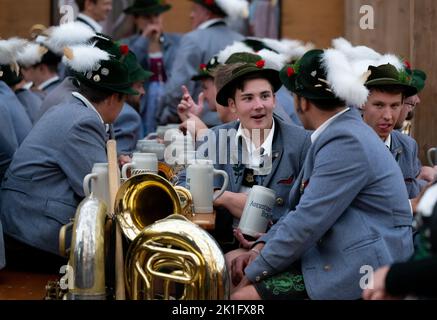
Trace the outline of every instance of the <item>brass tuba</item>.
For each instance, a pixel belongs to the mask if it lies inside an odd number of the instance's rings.
[[[230,293],[228,274],[224,257],[217,243],[207,232],[180,215],[173,215],[165,219],[160,220],[143,230],[131,245],[127,255],[125,269],[125,281],[129,298],[133,300],[173,299],[184,300],[217,300],[228,299]]]
[[[175,297],[179,299],[229,299],[229,281],[223,254],[214,239],[205,231],[190,221],[191,196],[188,190],[174,186],[165,179],[155,174],[142,174],[131,178],[120,187],[115,202],[115,210],[116,218],[124,234],[131,242],[125,263],[125,278],[128,294],[131,299],[154,299],[158,297],[169,299]],[[106,290],[105,281],[105,236],[106,209],[105,204],[91,195],[80,204],[76,214],[69,263],[74,273],[74,288],[70,289],[66,298],[75,300],[92,299],[105,299]]]
[[[132,241],[140,234],[142,230],[157,221],[165,218],[173,214],[185,214],[189,215],[191,211],[192,200],[191,195],[188,190],[180,187],[175,187],[167,180],[156,174],[147,173],[135,176],[131,178],[122,185],[118,191],[115,203],[115,214],[122,230],[125,236]]]

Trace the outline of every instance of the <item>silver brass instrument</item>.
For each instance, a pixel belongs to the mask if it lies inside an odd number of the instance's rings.
[[[69,265],[74,273],[73,282],[73,289],[69,290],[67,297],[70,300],[106,300],[105,271],[105,235],[106,205],[92,194],[79,205],[76,213],[73,231]]]

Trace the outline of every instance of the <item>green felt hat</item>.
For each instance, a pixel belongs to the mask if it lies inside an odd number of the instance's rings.
[[[405,68],[405,70],[407,74],[410,79],[410,85],[415,86],[418,92],[419,92],[423,90],[424,89],[427,76],[425,72],[419,69],[413,69],[412,70],[411,65],[408,60],[403,60]]]
[[[392,86],[399,86],[404,92],[406,97],[412,96],[418,93],[417,88],[410,84],[411,80],[406,71],[398,71],[394,65],[390,64],[385,64],[377,67],[373,66],[369,66],[370,75],[365,83],[365,87],[381,87],[389,85]]]
[[[14,71],[13,71],[9,65],[0,65],[0,81],[4,81],[7,85],[11,87],[17,84],[21,81],[23,80],[23,78],[21,74]]]
[[[148,80],[153,74],[152,72],[144,70],[140,64],[139,64],[135,54],[131,51],[130,51],[125,60],[125,64],[128,66],[130,80],[133,82],[144,81]]]
[[[322,58],[324,51],[319,49],[315,49],[307,52],[302,58],[298,60],[292,65],[285,66],[280,72],[280,78],[285,87],[297,95],[314,100],[339,100],[330,87],[327,81],[327,74],[322,65]]]
[[[134,4],[124,10],[124,13],[131,15],[158,15],[163,13],[171,9],[172,5],[166,4],[164,0],[135,0]]]
[[[100,89],[132,95],[136,95],[139,93],[132,88],[132,83],[139,80],[133,80],[132,77],[130,68],[133,64],[133,58],[129,57],[130,53],[128,46],[119,44],[105,40],[102,40],[95,43],[95,47],[90,47],[87,52],[81,51],[77,53],[72,52],[76,63],[67,63],[74,72],[75,77],[81,82],[93,88]],[[97,60],[92,68],[86,67],[86,70],[80,63],[81,57],[76,57],[76,55],[82,54],[86,54],[93,51],[92,55],[96,55],[96,50],[99,55],[106,53],[107,54],[106,59]]]
[[[219,104],[223,106],[228,106],[228,99],[231,98],[236,85],[241,78],[254,73],[259,74],[267,79],[272,85],[275,92],[279,90],[282,85],[280,80],[278,71],[273,69],[265,68],[265,62],[261,56],[249,53],[235,53],[227,60],[225,66],[221,66],[217,71],[215,79],[217,90],[217,97],[216,99]]]
[[[192,77],[192,81],[197,81],[208,78],[214,78],[213,73],[213,72],[219,65],[218,58],[219,57],[215,56],[207,63],[209,64],[202,64],[200,65],[198,70],[198,74]]]

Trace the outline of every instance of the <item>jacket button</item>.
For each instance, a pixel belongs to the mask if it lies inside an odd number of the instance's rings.
[[[324,271],[329,272],[331,269],[332,268],[331,265],[325,265],[324,267]]]
[[[266,271],[264,271],[263,274],[264,277],[267,277],[268,276],[268,272]]]
[[[284,204],[284,200],[283,199],[279,197],[279,198],[276,199],[276,204],[279,206],[283,206]]]
[[[259,276],[258,275],[255,279],[256,282],[260,282],[261,281],[261,277]]]

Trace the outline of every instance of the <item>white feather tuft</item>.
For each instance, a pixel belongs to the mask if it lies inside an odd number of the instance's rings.
[[[10,38],[12,39],[4,40],[0,40],[0,64],[4,65],[8,65],[13,63],[15,62],[17,53],[25,47],[28,42],[26,40],[18,38]]]
[[[28,68],[35,65],[40,63],[42,60],[43,55],[47,52],[47,49],[43,47],[36,43],[29,43],[29,44],[25,46],[23,50],[17,53],[17,62],[22,66],[26,68]]]
[[[73,56],[69,57],[65,56],[63,60],[65,64],[75,71],[83,73],[94,70],[100,61],[106,61],[110,59],[109,53],[95,47],[83,45],[79,45],[69,48],[72,55]]]
[[[230,19],[247,18],[249,15],[249,3],[245,0],[216,0],[216,4],[228,15]]]
[[[404,70],[405,68],[403,63],[398,56],[391,54],[385,54],[377,61],[375,66],[379,66],[381,65],[388,64],[388,63],[396,67],[397,70],[400,71]]]
[[[270,48],[279,53],[285,56],[288,62],[299,59],[309,50],[314,49],[314,45],[311,43],[306,44],[300,40],[286,39],[279,40],[267,38],[258,39],[266,44]]]
[[[350,60],[363,60],[361,59],[370,60],[376,60],[380,58],[381,54],[370,48],[365,46],[353,46],[350,42],[343,38],[337,38],[332,41],[333,47],[334,48],[342,52]]]
[[[243,52],[250,53],[255,53],[254,50],[245,44],[241,42],[234,42],[233,44],[226,47],[226,48],[219,52],[217,61],[221,64],[224,65],[227,60],[235,53]]]
[[[356,74],[353,70],[351,63],[348,60],[345,54],[338,50],[333,49],[329,49],[324,52],[322,59],[322,66],[326,71],[328,79],[326,79],[329,83],[331,88],[337,97],[345,101],[349,105],[360,107],[367,101],[369,91],[364,85],[362,74]]]
[[[279,71],[287,64],[287,58],[284,54],[279,54],[270,50],[264,49],[256,53],[259,55],[265,60],[265,68],[269,69],[273,69]]]
[[[90,28],[81,23],[75,22],[63,24],[59,26],[50,28],[46,33],[48,36],[46,43],[47,47],[53,52],[58,54],[62,54],[65,47],[68,47],[87,43],[88,41],[96,35]]]

